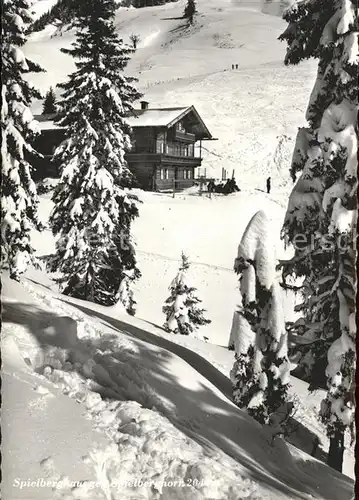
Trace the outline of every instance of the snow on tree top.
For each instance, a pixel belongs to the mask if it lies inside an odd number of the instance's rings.
[[[258,280],[265,288],[269,289],[275,281],[275,270],[276,264],[275,253],[276,241],[270,228],[270,222],[264,211],[259,211],[251,219],[245,231],[238,249],[236,263],[242,260],[254,263]]]
[[[356,218],[356,210],[348,210],[342,206],[342,202],[339,197],[334,203],[329,231],[333,231],[337,230],[340,233],[344,233],[351,230],[354,226]]]

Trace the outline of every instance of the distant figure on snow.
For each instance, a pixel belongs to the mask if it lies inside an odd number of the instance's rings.
[[[226,195],[230,193],[231,191],[231,183],[230,179],[227,179],[227,180],[224,186],[223,187],[223,194],[227,194]]]
[[[208,192],[210,193],[214,192],[215,188],[215,184],[213,179],[211,179],[208,184],[207,187]]]
[[[226,180],[226,183],[223,188],[223,193],[225,194],[229,194],[240,191],[239,190],[239,189],[234,178]]]
[[[220,183],[215,185],[215,193],[223,193],[223,190],[224,186],[223,182]]]
[[[240,190],[235,180],[235,178],[232,178],[231,181],[230,185],[231,187],[231,192],[239,192]]]
[[[269,194],[271,190],[271,177],[268,177],[266,183],[267,193]]]

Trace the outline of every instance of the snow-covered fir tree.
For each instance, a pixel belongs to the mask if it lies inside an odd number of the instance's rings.
[[[2,0],[2,9],[2,92],[1,125],[2,134],[1,155],[2,166],[1,171],[1,231],[2,265],[9,268],[11,277],[18,280],[21,273],[25,271],[27,266],[33,259],[33,250],[30,239],[30,232],[32,227],[41,228],[37,213],[38,198],[36,192],[36,187],[31,177],[31,157],[36,154],[31,144],[38,133],[35,121],[30,110],[30,104],[32,100],[41,98],[40,92],[23,78],[26,73],[43,71],[40,66],[25,57],[21,48],[26,40],[26,31],[32,17],[29,10],[31,3],[26,0]]]
[[[124,272],[123,277],[120,284],[118,292],[118,296],[117,300],[123,305],[127,312],[129,314],[133,316],[136,314],[137,304],[132,287],[132,282],[133,284],[134,278],[133,273],[128,273]]]
[[[53,87],[50,87],[49,91],[46,94],[43,105],[42,113],[43,115],[56,113],[57,109],[56,104],[56,96]]]
[[[131,233],[131,224],[138,215],[138,198],[129,190],[135,181],[125,161],[125,154],[131,147],[131,130],[125,117],[133,110],[133,104],[140,96],[134,85],[135,79],[125,75],[124,70],[134,50],[123,43],[117,34],[113,22],[116,7],[114,0],[91,0],[82,4],[75,21],[76,39],[71,49],[61,49],[75,58],[76,71],[70,75],[68,81],[60,85],[63,91],[59,106],[58,122],[67,130],[65,139],[55,152],[55,159],[61,166],[62,176],[53,196],[54,208],[50,218],[53,232],[57,237],[55,254],[48,261],[49,271],[62,273],[58,281],[63,284],[63,292],[69,295],[110,305],[115,302],[125,271],[132,271],[134,279],[139,276]]]
[[[330,444],[327,463],[337,470],[342,470],[345,430],[353,426],[354,413],[353,392],[355,360],[355,302],[356,288],[355,265],[355,248],[357,205],[357,120],[358,103],[357,88],[358,66],[358,20],[355,2],[350,0],[336,1],[309,0],[296,3],[286,11],[284,18],[290,24],[280,38],[288,42],[285,64],[294,64],[311,57],[318,59],[317,79],[311,94],[306,116],[308,127],[299,129],[291,169],[293,180],[300,174],[290,197],[283,229],[283,238],[294,247],[294,257],[283,265],[284,281],[296,280],[301,287],[302,301],[298,308],[302,316],[294,326],[294,331],[304,338],[298,351],[299,362],[313,389],[326,379],[328,393],[321,407],[321,417],[327,428]]]
[[[195,0],[187,0],[187,3],[184,10],[184,14],[183,17],[189,20],[189,21],[192,25],[194,16],[197,13],[196,4]]]
[[[235,362],[231,372],[234,401],[240,407],[247,408],[249,414],[263,424],[268,424],[272,415],[287,402],[287,391],[289,386],[290,366],[287,351],[287,335],[282,307],[282,300],[275,274],[276,263],[275,258],[274,244],[271,234],[268,220],[264,212],[260,211],[253,216],[246,229],[238,249],[238,253],[234,267],[236,273],[240,275],[240,289],[242,301],[236,312],[238,320],[232,324],[236,331],[230,332],[235,348]]]
[[[197,289],[190,284],[188,276],[188,272],[190,265],[188,257],[182,252],[181,263],[178,273],[171,283],[169,288],[171,295],[167,299],[163,307],[163,311],[166,316],[166,320],[164,327],[167,331],[188,335],[194,332],[201,326],[211,323],[211,320],[205,318],[204,314],[205,310],[197,306],[202,302],[197,296]]]

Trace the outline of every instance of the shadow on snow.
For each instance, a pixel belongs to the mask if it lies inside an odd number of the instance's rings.
[[[113,331],[113,335],[108,334],[99,339],[78,339],[75,346],[69,345],[62,330],[56,331],[50,335],[43,331],[44,324],[53,322],[59,315],[46,312],[29,304],[3,301],[3,322],[21,325],[27,327],[45,353],[50,346],[68,350],[70,361],[92,357],[102,369],[92,376],[102,397],[120,400],[135,400],[144,407],[156,410],[165,415],[175,427],[201,445],[210,453],[218,448],[234,459],[243,470],[243,476],[248,476],[254,481],[274,491],[279,491],[291,498],[303,498],[307,495],[321,495],[328,500],[343,500],[351,498],[353,490],[353,481],[331,469],[330,474],[337,479],[326,486],[324,481],[318,482],[318,478],[329,475],[328,467],[318,461],[294,461],[280,455],[277,449],[269,444],[268,437],[260,425],[231,402],[232,392],[230,380],[226,377],[201,356],[184,347],[125,322],[63,299],[58,299],[98,320]],[[196,390],[183,386],[171,370],[172,353],[178,356],[216,387],[221,394],[201,382]],[[131,385],[131,380],[121,372],[121,367],[131,365],[133,374],[139,381],[142,371],[146,385],[153,389],[153,393]],[[118,332],[130,338],[137,350],[116,347]],[[34,366],[35,371],[42,371],[42,366]],[[150,346],[165,349],[160,352]]]

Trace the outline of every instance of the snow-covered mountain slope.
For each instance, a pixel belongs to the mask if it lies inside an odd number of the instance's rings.
[[[261,209],[265,210],[270,218],[273,231],[273,243],[277,248],[277,258],[284,257],[284,252],[279,236],[284,214],[282,197],[276,193],[269,195],[252,189],[227,196],[213,195],[211,199],[205,196],[178,194],[174,199],[170,196],[136,191],[143,203],[139,206],[140,216],[133,225],[133,233],[137,244],[139,267],[142,273],[141,279],[137,282],[135,292],[138,304],[137,316],[162,327],[165,318],[162,312],[162,307],[168,295],[168,288],[177,271],[182,250],[188,255],[191,262],[190,276],[198,290],[199,296],[203,301],[203,307],[208,310],[212,323],[199,331],[200,335],[205,335],[212,343],[227,346],[233,313],[238,300],[237,277],[233,271],[234,258],[237,254],[237,247],[248,222],[255,212]],[[33,232],[34,243],[39,255],[45,255],[54,251],[54,239],[50,230],[41,233]],[[40,217],[46,224],[52,207],[51,194],[40,196]],[[287,320],[293,320],[293,296],[283,294]]]
[[[298,126],[304,124],[304,112],[315,74],[315,63],[308,62],[297,67],[284,67],[283,63],[286,47],[276,39],[286,26],[281,18],[262,13],[263,7],[259,2],[243,2],[223,0],[202,0],[197,1],[198,13],[193,26],[188,26],[182,16],[184,0],[162,6],[137,9],[119,8],[116,18],[116,25],[126,41],[132,33],[138,34],[141,39],[137,50],[127,69],[128,73],[139,77],[139,86],[152,106],[195,105],[217,141],[205,143],[203,167],[207,167],[207,174],[218,178],[223,167],[231,174],[234,168],[239,183],[243,185],[255,180],[256,186],[263,188],[264,179],[271,173],[274,184],[287,192],[290,185],[288,171],[294,140]],[[42,32],[33,34],[26,48],[26,53],[44,66],[48,73],[30,76],[44,91],[63,80],[74,68],[72,60],[60,52],[60,48],[68,46],[73,39],[73,33],[65,30],[56,34],[55,27],[49,26]],[[34,110],[39,111],[41,103],[36,103]],[[238,64],[238,70],[232,70],[232,64]]]
[[[226,349],[230,333],[233,313],[238,300],[238,288],[237,277],[233,271],[233,265],[237,252],[237,246],[250,219],[260,209],[265,210],[271,222],[273,235],[272,242],[277,250],[277,257],[283,257],[285,253],[278,238],[284,211],[277,193],[269,195],[254,191],[242,192],[228,196],[217,195],[211,198],[182,194],[175,197],[137,191],[143,202],[140,206],[140,216],[133,225],[142,276],[136,285],[135,295],[138,303],[136,318],[123,317],[125,322],[129,321],[138,328],[135,335],[144,341],[153,334],[177,343],[201,355],[227,378],[233,364],[234,354]],[[181,249],[189,255],[192,262],[189,273],[212,322],[210,325],[200,328],[197,338],[166,334],[161,328],[165,319],[161,306],[168,295],[168,286],[178,270]],[[317,418],[317,412],[324,393],[320,391],[309,396],[304,382],[293,379],[293,395],[299,404],[298,413],[307,428],[321,436],[322,443],[328,446],[324,431]],[[32,234],[40,255],[46,255],[54,250],[54,240],[49,230]],[[25,276],[57,293],[57,286],[51,281],[51,277],[40,271],[30,270]],[[40,218],[46,223],[52,205],[49,194],[40,196]],[[293,320],[294,297],[282,294],[286,320]],[[344,472],[349,476],[353,476],[353,449],[345,452]],[[103,313],[103,308],[89,303],[82,303],[88,314],[89,308]],[[300,440],[306,442],[305,450],[311,452],[312,442],[308,434]],[[230,398],[230,390],[228,378],[221,386]],[[118,318],[119,309],[106,308],[106,315],[113,314]],[[196,360],[185,359],[198,369]],[[205,335],[209,342],[201,341]],[[213,376],[207,370],[206,377]],[[161,346],[168,348],[168,342]]]
[[[38,19],[42,15],[50,10],[57,2],[57,0],[33,0],[32,4],[32,8],[31,8],[33,19]]]
[[[6,425],[10,439],[6,442],[7,472],[2,487],[8,498],[46,498],[45,487],[28,486],[40,476],[52,481],[57,489],[56,498],[89,499],[164,499],[293,499],[350,499],[353,485],[350,480],[277,438],[271,446],[269,430],[261,427],[233,404],[224,394],[220,373],[212,368],[212,376],[208,375],[206,366],[195,360],[198,370],[185,360],[189,355],[178,350],[174,355],[176,344],[148,332],[148,343],[145,339],[145,324],[131,318],[127,322],[122,312],[77,301],[71,305],[48,290],[25,281],[23,286],[3,278],[4,333],[2,345],[4,354]],[[19,411],[19,403],[25,419],[21,422],[9,416]],[[67,437],[66,445],[70,460],[64,461],[64,444]],[[32,467],[25,473],[25,467],[32,457]],[[20,491],[19,480],[29,480]],[[67,480],[79,483],[71,490]],[[137,486],[127,482],[138,480]],[[49,431],[52,440],[45,440]],[[20,446],[22,455],[15,453]],[[29,450],[24,459],[23,449]],[[20,427],[25,421],[26,431]],[[72,408],[74,399],[79,403]],[[71,411],[71,423],[67,420]]]

